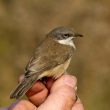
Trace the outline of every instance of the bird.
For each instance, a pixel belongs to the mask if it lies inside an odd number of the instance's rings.
[[[34,53],[28,63],[25,68],[24,76],[23,80],[19,83],[18,84],[15,89],[11,92],[10,97],[12,100],[13,98],[17,99],[21,98],[36,82],[36,81],[41,80],[46,77],[53,77],[51,78],[56,79],[58,78],[63,74],[65,73],[70,63],[73,54],[76,49],[76,47],[74,43],[74,39],[78,37],[83,37],[83,35],[75,32],[74,31],[72,28],[64,27],[65,26],[60,26],[55,28],[47,34],[46,35],[46,36],[42,42],[36,49]]]

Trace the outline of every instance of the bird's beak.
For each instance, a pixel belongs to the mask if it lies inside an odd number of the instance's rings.
[[[74,33],[76,34],[73,36],[78,37],[83,37],[83,35],[78,33]]]

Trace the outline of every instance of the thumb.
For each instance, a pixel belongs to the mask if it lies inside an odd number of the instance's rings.
[[[76,82],[77,82],[75,77],[74,77],[70,75],[63,75],[62,77],[55,81],[50,91],[50,95],[48,96],[46,100],[39,108],[39,110],[44,110],[42,109],[49,110],[71,110],[74,103],[75,103],[76,99],[76,92],[75,94]]]

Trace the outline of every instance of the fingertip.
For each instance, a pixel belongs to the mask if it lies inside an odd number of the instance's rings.
[[[40,81],[38,81],[27,91],[26,95],[29,97],[33,96],[33,95],[38,93],[44,90],[45,89],[46,89],[45,85]]]
[[[28,98],[34,105],[38,106],[43,103],[48,95],[48,91],[46,87],[45,89],[44,89],[38,93],[31,95],[33,96],[28,97]]]
[[[77,78],[75,76],[71,75],[68,75],[66,74],[62,76],[64,78],[64,82],[70,86],[74,88],[76,88],[77,82]]]
[[[52,89],[51,88],[52,91],[62,86],[69,86],[73,88],[75,89],[73,90],[76,90],[77,84],[77,78],[75,76],[64,74],[66,75],[63,75],[58,79],[54,82]]]

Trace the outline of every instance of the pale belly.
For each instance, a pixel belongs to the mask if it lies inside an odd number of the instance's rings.
[[[65,73],[70,63],[71,58],[63,64],[59,65],[56,67],[50,70],[46,71],[42,73],[40,74],[42,75],[39,75],[38,79],[40,79],[44,77],[52,77],[56,79],[62,75],[64,73]]]

